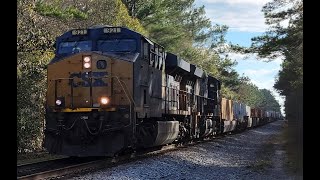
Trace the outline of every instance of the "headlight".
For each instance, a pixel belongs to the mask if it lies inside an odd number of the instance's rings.
[[[62,101],[58,99],[59,100],[55,100],[57,101],[55,102],[57,106],[60,106],[62,103]]]
[[[103,97],[100,99],[100,103],[103,105],[105,105],[109,103],[109,99],[107,97]]]
[[[83,66],[86,70],[87,69],[91,67],[91,56],[83,56]]]
[[[89,63],[84,63],[83,67],[84,65],[84,69],[85,67],[87,69],[91,67],[91,64]]]
[[[89,56],[84,56],[83,59],[84,62],[87,63],[91,61],[91,57]]]

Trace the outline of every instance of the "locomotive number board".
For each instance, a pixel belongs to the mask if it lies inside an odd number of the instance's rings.
[[[87,33],[87,29],[75,29],[77,30],[72,30],[71,34],[72,32],[72,35],[86,35]]]
[[[121,28],[107,27],[109,28],[104,28],[103,31],[105,33],[120,33],[121,32]]]

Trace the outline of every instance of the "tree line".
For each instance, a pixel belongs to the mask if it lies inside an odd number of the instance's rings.
[[[269,25],[269,29],[264,35],[253,38],[251,47],[246,51],[257,53],[259,57],[273,59],[279,57],[283,57],[282,68],[279,72],[274,87],[279,93],[285,97],[285,112],[289,127],[288,132],[288,155],[293,166],[298,175],[302,176],[303,172],[303,0],[274,0],[265,5],[262,10],[264,12],[266,24]],[[287,24],[287,26],[283,26],[283,24]]]

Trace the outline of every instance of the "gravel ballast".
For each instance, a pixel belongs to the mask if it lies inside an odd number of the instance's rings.
[[[266,179],[273,179],[277,180],[296,179],[288,174],[283,166],[285,159],[285,152],[281,149],[281,144],[277,143],[274,139],[280,136],[283,124],[283,121],[277,121],[254,129],[248,130],[244,132],[213,140],[209,142],[198,144],[190,147],[184,148],[161,155],[128,163],[111,168],[101,170],[72,178],[73,180],[102,179],[108,180],[115,179],[128,179],[132,180],[143,179],[190,179],[194,180],[199,179]]]

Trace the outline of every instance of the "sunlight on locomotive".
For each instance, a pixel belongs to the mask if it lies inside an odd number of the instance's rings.
[[[102,97],[100,100],[101,104],[105,105],[108,104],[109,100],[107,97]]]

